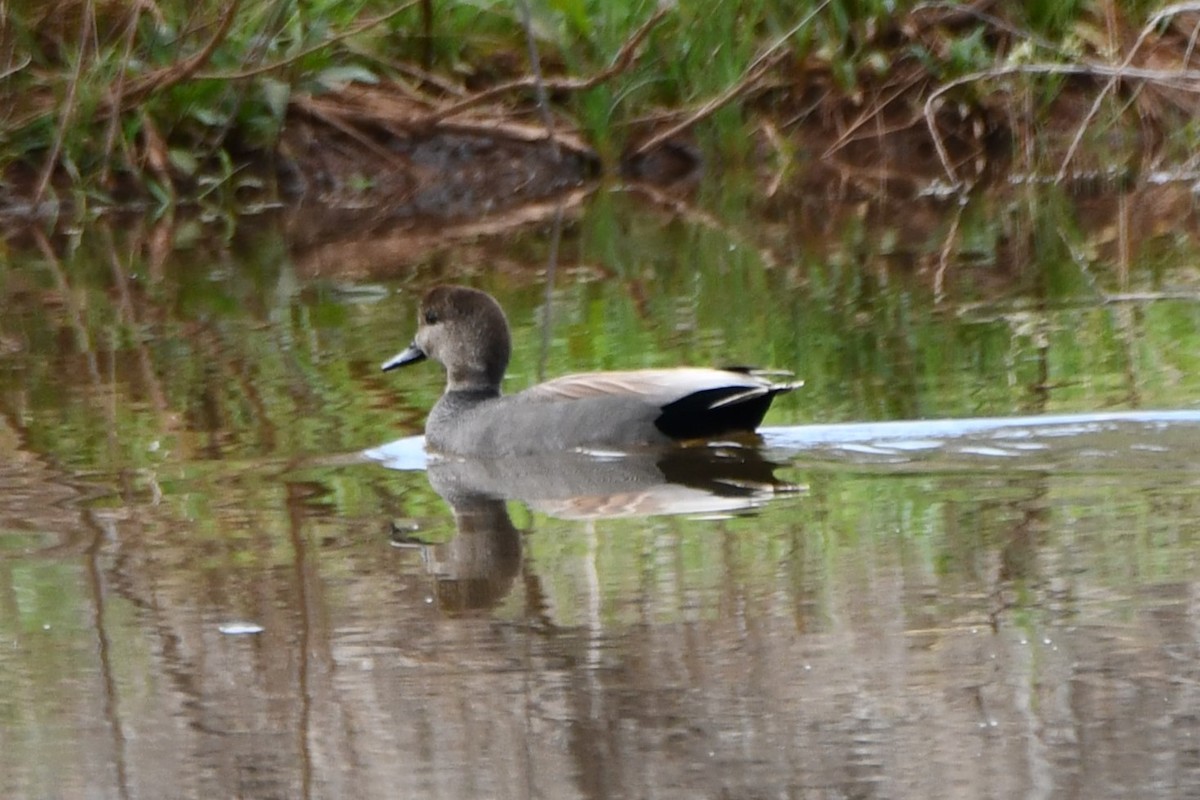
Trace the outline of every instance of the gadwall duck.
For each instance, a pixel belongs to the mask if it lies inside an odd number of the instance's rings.
[[[384,372],[430,358],[446,367],[447,389],[431,410],[426,425],[426,446],[431,451],[459,456],[493,457],[571,450],[624,449],[666,445],[672,442],[754,432],[776,395],[796,388],[800,383],[774,383],[761,373],[743,369],[680,368],[580,373],[557,378],[504,397],[500,388],[511,354],[510,328],[498,301],[484,292],[462,286],[439,286],[429,290],[421,300],[416,337],[408,348],[381,364]]]

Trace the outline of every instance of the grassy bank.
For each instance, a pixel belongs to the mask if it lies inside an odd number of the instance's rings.
[[[488,99],[542,121],[535,107],[542,81],[554,113],[581,126],[586,139],[609,161],[665,131],[697,142],[710,157],[744,161],[768,149],[788,154],[797,130],[818,128],[826,133],[820,156],[903,133],[922,140],[951,181],[967,179],[980,153],[1002,144],[1037,170],[1066,166],[1084,152],[1121,162],[1144,150],[1146,136],[1166,145],[1167,155],[1189,153],[1197,137],[1195,76],[1186,70],[1196,43],[1200,5],[1180,4],[1160,13],[1155,2],[1034,2],[965,6],[877,0],[834,0],[802,6],[782,0],[680,4],[657,14],[650,3],[555,0],[530,4],[527,22],[520,2],[306,2],[142,0],[18,0],[7,5],[0,45],[0,103],[5,110],[0,149],[4,207],[30,207],[52,198],[82,209],[136,197],[167,206],[182,199],[228,204],[272,194],[270,166],[296,97],[331,96],[351,82],[379,86],[435,110],[507,84]],[[536,43],[536,65],[526,41],[530,31]],[[1058,138],[1054,147],[1044,147],[1048,129]]]

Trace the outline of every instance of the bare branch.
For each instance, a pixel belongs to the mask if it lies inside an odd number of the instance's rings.
[[[1042,75],[1083,75],[1095,77],[1114,77],[1159,84],[1186,91],[1200,93],[1200,70],[1161,70],[1092,64],[1029,63],[1000,66],[967,74],[942,85],[932,92],[924,104],[924,115],[944,170],[953,184],[957,186],[961,184],[950,162],[950,158],[936,125],[935,106],[940,98],[948,92],[960,86],[984,80],[990,80],[1019,74]]]
[[[1115,88],[1119,80],[1119,75],[1113,75],[1095,98],[1092,105],[1077,129],[1065,154],[1054,182],[1059,183],[1064,179],[1069,165],[1075,155],[1085,133],[1091,122],[1097,115],[1104,100]],[[1155,26],[1153,22],[1144,26],[1137,39],[1130,49],[1122,63],[1120,68],[1128,68]]]
[[[88,0],[81,14],[79,43],[80,51],[77,55],[75,67],[67,87],[67,93],[63,103],[58,127],[55,134],[55,139],[43,165],[35,190],[31,206],[36,207],[41,201],[53,175],[60,156],[70,122],[76,110],[76,102],[85,59],[84,49],[87,45],[95,19],[95,11],[92,0]]]
[[[626,42],[608,67],[585,79],[551,79],[544,81],[544,89],[555,92],[576,92],[593,88],[628,68],[634,57],[638,48],[652,30],[671,9],[663,7],[657,10]],[[537,88],[538,82],[535,76],[527,76],[498,85],[431,113],[422,122],[430,126],[468,110],[488,103],[517,91],[526,91]]]
[[[823,0],[790,29],[778,38],[749,65],[741,78],[718,96],[707,101],[679,122],[651,137],[634,149],[630,155],[635,157],[647,152],[711,115],[749,90],[773,67],[786,55],[780,52],[792,36],[804,27],[832,1]]]
[[[24,61],[0,73],[0,80],[5,79],[21,71],[31,63],[32,57],[26,54]]]
[[[412,0],[378,17],[364,21],[343,32],[330,37],[285,59],[245,70],[227,73],[203,73],[195,76],[202,79],[221,80],[238,80],[253,77],[282,69],[306,57],[322,50],[340,41],[350,38],[385,22],[416,5],[419,0]]]
[[[709,100],[689,113],[681,120],[650,137],[633,149],[630,155],[636,157],[649,151],[708,117],[756,86],[761,78],[785,56],[781,53],[772,58],[765,60],[760,57],[754,62],[756,66],[735,83],[719,95]]]
[[[1084,75],[1094,77],[1108,77],[1108,81],[1095,100],[1073,138],[1055,179],[1061,181],[1082,140],[1085,131],[1098,112],[1104,99],[1120,80],[1131,80],[1161,85],[1185,91],[1200,93],[1200,71],[1183,68],[1176,70],[1157,70],[1131,67],[1132,60],[1155,28],[1165,20],[1185,12],[1200,12],[1200,2],[1185,2],[1169,6],[1153,14],[1140,33],[1138,38],[1121,63],[1115,66],[1096,63],[1069,64],[1053,63],[1035,63],[1004,65],[962,76],[939,87],[930,94],[924,105],[925,120],[945,173],[954,186],[961,186],[936,123],[936,106],[940,98],[950,90],[969,83],[1000,78],[1018,74],[1043,75]]]
[[[120,105],[116,105],[117,100],[110,101],[109,113],[117,113],[136,104],[151,94],[174,86],[192,77],[207,63],[218,46],[223,42],[231,28],[242,0],[232,0],[221,19],[217,29],[209,41],[199,52],[179,63],[143,76],[132,83]]]

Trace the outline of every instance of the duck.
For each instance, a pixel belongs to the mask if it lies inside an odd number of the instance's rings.
[[[446,372],[446,388],[428,415],[425,428],[426,451],[449,456],[494,458],[571,451],[622,452],[755,433],[775,397],[799,387],[803,382],[774,382],[775,373],[741,367],[720,368],[684,367],[576,373],[549,380],[513,394],[503,395],[501,387],[512,353],[511,329],[501,305],[489,293],[463,285],[438,285],[426,291],[419,305],[416,335],[409,346],[381,364],[384,373],[429,359],[440,363]]]

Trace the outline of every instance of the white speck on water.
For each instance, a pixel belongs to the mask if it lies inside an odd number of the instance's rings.
[[[256,623],[240,621],[221,624],[218,627],[219,632],[226,635],[248,635],[260,633],[264,631],[264,627]]]

